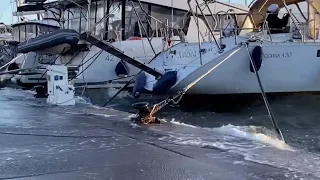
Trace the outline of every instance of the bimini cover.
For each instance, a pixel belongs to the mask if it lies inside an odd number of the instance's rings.
[[[166,94],[170,89],[176,83],[177,79],[177,71],[168,71],[170,72],[165,73],[156,83],[153,88],[153,94],[157,95]]]
[[[76,46],[79,40],[79,34],[77,31],[69,29],[60,29],[58,30],[48,34],[38,36],[29,40],[23,42],[19,44],[17,49],[18,53],[25,53],[38,51],[56,46],[63,44],[68,44],[71,46]]]

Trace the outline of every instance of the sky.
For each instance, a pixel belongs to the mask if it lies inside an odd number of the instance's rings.
[[[10,2],[13,0],[0,0],[1,1],[0,8],[0,22],[2,22],[6,24],[11,24],[13,22],[12,11],[12,6]]]

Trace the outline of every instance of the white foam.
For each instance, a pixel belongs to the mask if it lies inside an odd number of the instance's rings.
[[[76,103],[84,104],[91,105],[93,104],[82,97],[78,96],[75,96],[75,99]]]
[[[189,124],[183,123],[176,121],[174,120],[176,119],[172,119],[170,122],[177,125],[180,125],[192,128],[197,128],[197,127]]]
[[[123,119],[125,120],[129,120],[136,117],[136,114],[132,114],[128,115],[128,116]]]
[[[271,136],[271,133],[265,134],[259,133],[258,134],[257,129],[263,129],[262,127],[248,126],[234,126],[230,124],[217,128],[211,129],[214,131],[237,137],[249,140],[257,141],[283,150],[287,150],[294,151],[292,150],[294,149],[284,142],[280,140],[275,136]]]
[[[112,88],[108,88],[107,91],[109,97],[113,97],[119,90],[120,89]],[[116,98],[121,99],[125,97],[130,96],[128,92],[127,91],[123,91],[116,96],[118,97]]]
[[[234,126],[230,124],[217,128],[202,128],[204,130],[212,131],[231,136],[233,136],[249,140],[256,141],[273,146],[274,147],[285,150],[292,150],[294,149],[284,142],[280,140],[276,137],[275,136],[271,136],[270,137],[271,133],[268,133],[268,135],[260,133],[257,133],[257,129],[262,129],[262,127],[248,126]],[[176,121],[173,119],[174,120],[170,121],[171,123],[192,128],[200,128],[196,126]]]
[[[171,123],[182,126],[189,127],[197,131],[191,135],[190,132],[180,134],[172,132],[167,136],[159,139],[163,141],[168,141],[183,145],[188,145],[202,147],[213,147],[229,151],[229,152],[243,155],[245,160],[287,169],[296,172],[306,174],[311,174],[320,178],[320,158],[318,155],[303,151],[304,150],[298,150],[290,146],[277,138],[272,131],[262,127],[248,126],[235,126],[230,124],[216,128],[202,128],[172,120]]]
[[[115,115],[102,114],[98,113],[89,113],[89,114],[98,116],[102,116],[107,118],[115,116]]]

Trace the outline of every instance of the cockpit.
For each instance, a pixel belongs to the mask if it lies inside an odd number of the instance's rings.
[[[255,0],[250,7],[250,14],[252,23],[252,29],[256,25],[262,29],[266,29],[271,34],[281,34],[288,33],[292,34],[294,39],[304,38],[311,39],[318,39],[319,34],[320,20],[319,9],[320,11],[320,1],[307,2],[306,0],[272,0],[268,1],[262,0]]]
[[[280,19],[279,15],[280,9],[278,4],[271,4],[268,8],[266,16],[266,21],[270,30],[271,35],[272,34],[281,33],[285,33],[287,32],[290,15],[289,13],[285,13]]]

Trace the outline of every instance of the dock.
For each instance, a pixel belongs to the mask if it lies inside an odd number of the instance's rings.
[[[44,99],[35,99],[31,92],[3,88],[0,92],[0,105],[1,109],[0,118],[0,179],[49,180],[93,179],[114,180],[153,180],[181,180],[198,180],[202,179],[215,180],[282,179],[288,179],[286,175],[290,171],[252,162],[247,162],[240,165],[234,162],[243,160],[242,156],[233,154],[219,149],[180,145],[160,140],[170,131],[189,131],[196,134],[196,131],[187,127],[181,127],[175,124],[168,123],[152,126],[144,127],[132,124],[129,120],[130,114],[116,110],[98,107],[84,103],[79,103],[75,106],[65,107],[47,105]]]

